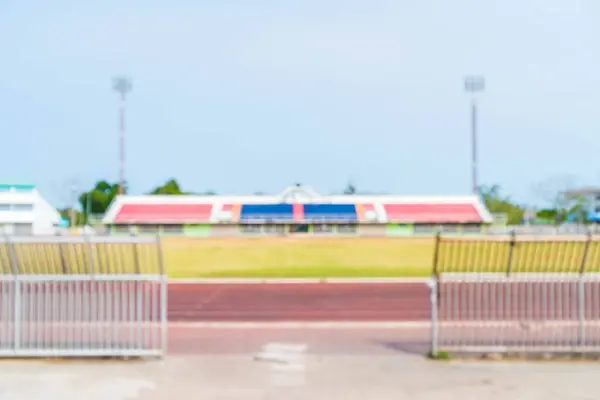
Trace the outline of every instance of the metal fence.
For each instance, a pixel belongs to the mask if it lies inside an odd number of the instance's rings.
[[[167,334],[167,280],[163,269],[158,238],[147,237],[6,237],[0,237],[0,356],[9,357],[22,356],[26,357],[105,356],[128,357],[163,356],[166,350]]]
[[[434,354],[439,351],[462,352],[600,352],[600,238],[595,236],[541,238],[534,236],[518,236],[513,234],[505,237],[451,238],[437,236],[431,289],[432,333],[431,349]]]

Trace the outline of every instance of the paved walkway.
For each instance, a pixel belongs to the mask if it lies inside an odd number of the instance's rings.
[[[595,399],[600,391],[600,364],[511,363],[491,363],[431,362],[420,356],[392,348],[382,348],[361,354],[329,352],[310,347],[318,345],[318,340],[309,342],[308,347],[296,342],[272,342],[269,337],[262,343],[256,343],[253,353],[244,353],[193,355],[172,355],[163,361],[133,362],[78,363],[0,362],[0,397],[15,400],[76,400],[133,399],[162,400],[166,398],[216,400],[329,400],[333,399],[356,400],[391,400],[404,399],[427,400],[468,400],[472,399],[513,400],[562,399],[566,400]]]

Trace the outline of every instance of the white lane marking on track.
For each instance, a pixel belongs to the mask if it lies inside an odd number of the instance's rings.
[[[393,329],[406,328],[421,329],[430,327],[431,323],[427,321],[380,322],[295,322],[290,322],[169,322],[169,327],[180,329],[335,329]]]
[[[197,322],[169,323],[169,327],[175,329],[426,329],[431,327],[431,321],[407,321],[403,322]],[[544,321],[538,322],[523,320],[486,321],[484,320],[467,320],[463,321],[438,321],[438,328],[456,327],[457,328],[489,328],[512,327],[523,329],[532,329],[556,327],[558,328],[567,327],[574,327],[578,324],[577,320],[570,321],[566,320]],[[600,321],[587,321],[586,326],[600,327]]]
[[[307,279],[301,278],[267,278],[263,279],[259,278],[206,278],[204,279],[169,279],[169,284],[303,284],[326,283],[340,283],[373,284],[388,284],[392,283],[403,284],[426,284],[431,280],[428,278],[322,278],[324,279],[316,278]]]

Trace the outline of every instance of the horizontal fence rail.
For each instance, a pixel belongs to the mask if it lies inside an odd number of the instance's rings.
[[[163,356],[166,350],[167,334],[167,281],[163,269],[158,239],[131,237],[90,237],[69,237],[27,238],[5,237],[0,243],[0,356],[48,357],[77,356]]]
[[[600,352],[600,238],[590,235],[578,238],[542,238],[512,235],[505,237],[462,239],[437,237],[431,290],[432,320],[432,351],[479,352]]]

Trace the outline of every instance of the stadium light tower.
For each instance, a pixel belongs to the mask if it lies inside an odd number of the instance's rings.
[[[112,85],[113,90],[120,94],[119,130],[119,194],[124,194],[125,176],[125,106],[126,94],[132,90],[132,83],[130,78],[123,76],[118,76],[113,78]]]
[[[477,123],[477,93],[482,92],[485,88],[485,80],[483,76],[474,75],[470,75],[465,78],[465,90],[471,94],[471,135],[472,157],[472,186],[473,194],[478,195],[478,148],[477,144],[478,140]]]

